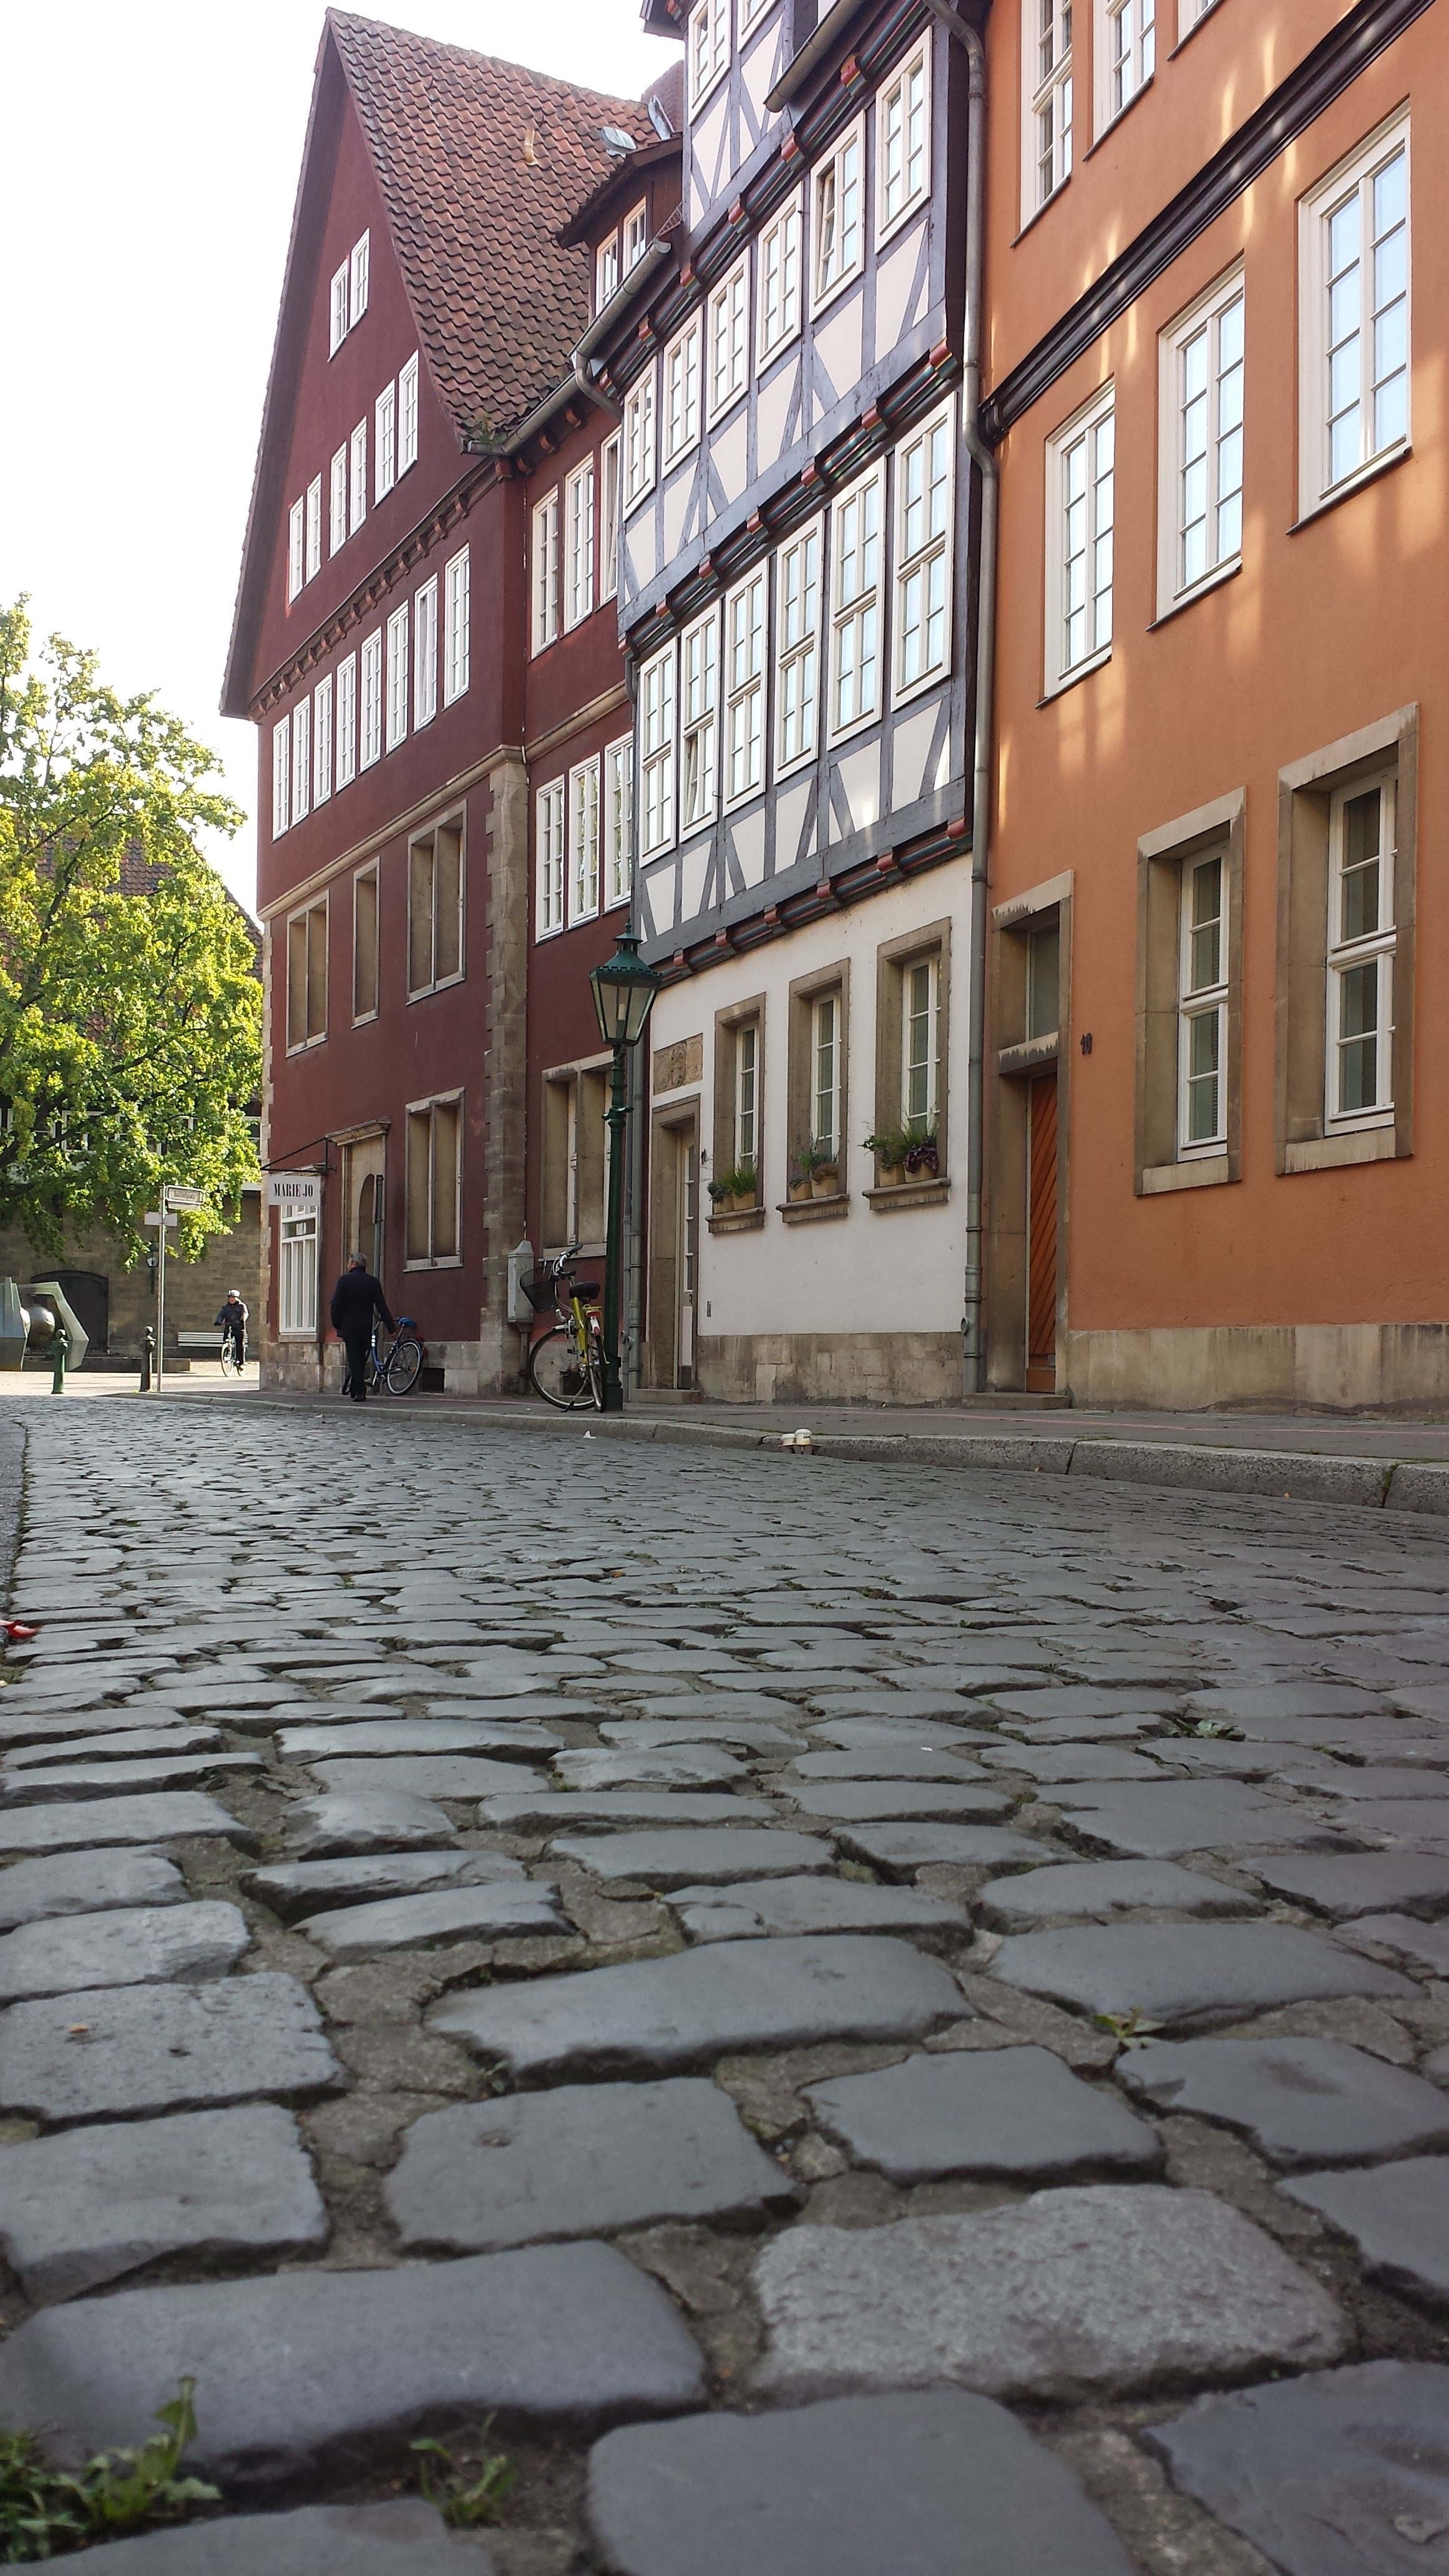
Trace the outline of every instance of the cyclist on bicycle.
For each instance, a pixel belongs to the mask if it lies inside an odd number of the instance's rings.
[[[378,1313],[389,1331],[397,1329],[379,1281],[368,1272],[364,1256],[355,1253],[334,1289],[330,1306],[330,1322],[344,1345],[346,1359],[344,1393],[357,1403],[366,1401],[373,1318]]]
[[[224,1340],[230,1340],[235,1365],[240,1369],[245,1360],[246,1331],[249,1318],[249,1310],[238,1289],[228,1290],[226,1299],[214,1320],[216,1327],[220,1329]]]

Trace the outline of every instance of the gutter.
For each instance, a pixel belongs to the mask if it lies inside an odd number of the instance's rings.
[[[863,0],[834,0],[814,32],[767,94],[764,103],[768,112],[778,112],[795,97],[817,67],[833,50],[845,27],[861,6]],[[946,11],[948,18],[954,18],[954,13]]]

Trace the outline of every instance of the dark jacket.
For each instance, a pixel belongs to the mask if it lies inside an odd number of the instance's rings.
[[[388,1330],[396,1330],[395,1321],[387,1305],[380,1281],[362,1270],[349,1270],[338,1280],[331,1299],[330,1318],[334,1330],[344,1339],[370,1334],[374,1313],[379,1314]]]

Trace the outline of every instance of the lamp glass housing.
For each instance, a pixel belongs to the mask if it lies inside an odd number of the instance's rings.
[[[639,943],[635,934],[619,933],[614,957],[593,969],[590,978],[599,1026],[604,1042],[611,1047],[636,1045],[642,1036],[662,979],[638,956]]]

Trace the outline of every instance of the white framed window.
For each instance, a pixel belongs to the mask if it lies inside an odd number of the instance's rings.
[[[1226,1064],[1229,987],[1227,869],[1223,851],[1184,861],[1181,870],[1178,991],[1178,1158],[1225,1150],[1227,1138]]]
[[[310,581],[320,572],[322,559],[322,481],[319,474],[308,486],[306,496],[306,580]]]
[[[408,607],[405,603],[390,614],[387,621],[387,689],[386,746],[389,751],[399,746],[406,737],[408,730],[409,638],[410,619]]]
[[[884,468],[879,465],[835,501],[832,512],[830,735],[836,738],[879,714],[881,703],[880,646],[880,594]]]
[[[597,247],[595,254],[595,313],[602,311],[617,290],[620,280],[619,253],[619,236],[615,233]]]
[[[311,706],[309,697],[302,700],[293,710],[291,767],[292,781],[292,822],[294,826],[306,818],[310,809],[310,746]]]
[[[288,604],[298,596],[304,584],[306,551],[305,498],[300,498],[290,507],[288,523]]]
[[[319,806],[330,799],[332,790],[333,746],[334,680],[330,674],[318,681],[314,692],[313,805]]]
[[[743,259],[711,293],[708,302],[708,360],[709,418],[713,423],[745,392],[748,378],[748,267]]]
[[[725,804],[729,806],[755,793],[762,786],[764,770],[765,652],[767,601],[767,573],[763,564],[727,596],[725,603]]]
[[[700,364],[702,327],[697,314],[664,350],[663,367],[662,463],[666,468],[697,443],[700,432]]]
[[[1160,351],[1159,614],[1205,585],[1240,560],[1243,518],[1245,297],[1240,267],[1161,337]]]
[[[1305,197],[1300,208],[1300,510],[1303,515],[1385,460],[1407,448],[1410,436],[1410,166],[1408,122],[1400,117]]]
[[[1154,75],[1156,0],[1097,0],[1096,41],[1095,46],[1097,98],[1096,128],[1099,134],[1121,114]]]
[[[272,727],[272,835],[275,840],[290,827],[290,718],[284,714]]]
[[[1327,968],[1326,1123],[1331,1129],[1385,1122],[1393,1110],[1392,1046],[1394,1021],[1396,778],[1391,774],[1346,786],[1334,793],[1330,804]]]
[[[532,512],[532,648],[535,655],[556,640],[559,630],[559,494],[556,487]]]
[[[1046,686],[1048,693],[1109,656],[1113,629],[1114,388],[1110,385],[1047,443]]]
[[[330,315],[329,357],[335,355],[347,335],[349,302],[349,262],[345,259],[331,279],[329,303]]]
[[[629,901],[632,890],[633,769],[633,738],[631,734],[607,746],[603,758],[604,901],[607,909]]]
[[[399,477],[416,463],[419,449],[419,356],[416,351],[401,368],[398,380],[397,441],[397,473]]]
[[[954,420],[950,405],[899,446],[896,459],[895,610],[895,693],[898,700],[948,670],[951,650],[951,556]]]
[[[776,770],[782,772],[816,753],[818,737],[818,639],[820,604],[821,525],[818,521],[780,547],[776,572]]]
[[[600,909],[600,764],[596,757],[573,768],[569,776],[569,924],[595,917]]]
[[[456,1093],[430,1102],[409,1104],[407,1114],[405,1197],[406,1229],[405,1266],[455,1266],[461,1258],[462,1094]]]
[[[680,641],[679,691],[681,738],[680,767],[681,784],[680,831],[684,834],[714,817],[717,797],[719,612],[715,607],[685,630]]]
[[[361,684],[361,737],[359,749],[359,769],[367,769],[381,758],[383,729],[383,633],[379,628],[362,643],[360,654]]]
[[[414,598],[414,728],[422,728],[432,721],[437,709],[438,659],[438,583],[435,575],[420,586]]]
[[[1024,55],[1022,94],[1024,111],[1022,213],[1023,223],[1044,205],[1070,175],[1072,167],[1074,91],[1072,37],[1073,0],[1024,0],[1022,27]]]
[[[941,959],[939,952],[908,962],[901,972],[901,1092],[902,1124],[922,1137],[936,1128],[939,1117],[939,1081],[941,1050]]]
[[[468,690],[470,675],[470,584],[469,551],[465,546],[446,564],[444,576],[443,702],[450,705]]]
[[[830,158],[815,170],[813,184],[813,302],[817,309],[863,270],[865,245],[864,194],[864,122],[862,118],[841,138]]]
[[[338,666],[336,676],[336,783],[339,791],[354,780],[357,767],[357,664],[355,656],[349,655]]]
[[[883,237],[926,200],[930,189],[930,45],[923,45],[912,55],[880,93],[877,116],[878,234]]]
[[[334,556],[345,544],[348,533],[348,452],[345,445],[332,456],[330,471],[329,547]]]
[[[620,432],[615,431],[600,450],[601,501],[600,514],[600,599],[607,600],[617,595],[619,571],[621,445]]]
[[[697,108],[727,68],[730,51],[730,0],[696,0],[688,31],[689,89],[691,108]]]
[[[755,1169],[757,1165],[759,1137],[759,1107],[760,1029],[758,1020],[749,1020],[738,1025],[734,1033],[734,1091],[732,1131],[735,1171]]]
[[[771,0],[739,0],[738,32],[742,38],[765,13],[766,9],[771,5]]]
[[[365,420],[356,425],[350,436],[349,447],[350,520],[352,533],[356,533],[365,520],[367,512],[367,425]]]
[[[370,231],[364,231],[353,247],[350,258],[350,299],[349,328],[354,328],[368,309],[370,270]]]
[[[568,475],[565,485],[565,549],[564,622],[567,629],[576,626],[593,612],[594,593],[595,468],[592,456]]]
[[[318,1222],[316,1215],[294,1216],[282,1211],[279,1215],[279,1329],[283,1336],[311,1337],[317,1326]]]
[[[622,275],[626,278],[643,256],[648,246],[648,212],[647,201],[641,201],[625,216],[622,228]]]
[[[1182,41],[1192,30],[1217,4],[1217,0],[1178,0],[1178,42]]]
[[[375,453],[374,458],[374,498],[379,502],[391,491],[396,479],[396,386],[390,382],[376,398],[374,424]]]
[[[842,997],[837,990],[819,995],[810,1005],[810,1097],[813,1143],[826,1157],[837,1158],[841,1149]]]
[[[537,824],[536,847],[536,937],[541,939],[559,932],[564,924],[565,829],[565,782],[561,777],[539,790],[536,802]]]
[[[675,837],[674,716],[676,648],[673,641],[642,668],[639,681],[641,856],[647,858],[672,845]]]
[[[656,472],[656,396],[655,369],[651,363],[626,395],[623,425],[625,476],[624,505],[627,513],[653,488]]]
[[[779,210],[759,239],[757,254],[757,317],[758,357],[762,362],[799,333],[802,307],[801,282],[803,203],[798,194]]]

